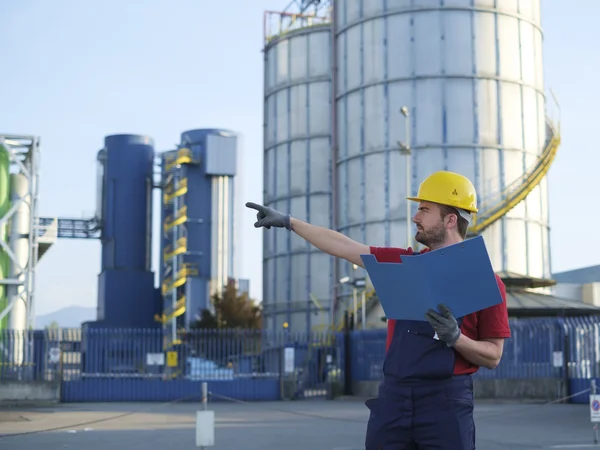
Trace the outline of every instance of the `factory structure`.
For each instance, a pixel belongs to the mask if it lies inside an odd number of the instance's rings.
[[[550,315],[581,306],[555,295],[551,268],[547,174],[560,144],[559,122],[552,116],[553,94],[544,87],[541,0],[522,2],[386,2],[373,0],[293,1],[285,12],[266,12],[264,52],[264,204],[316,225],[334,229],[358,241],[371,245],[419,248],[411,221],[417,206],[404,198],[417,192],[420,182],[436,170],[450,170],[467,176],[477,188],[479,209],[468,235],[483,235],[493,266],[506,285],[510,316]],[[263,305],[265,327],[276,329],[287,327],[293,331],[341,329],[345,310],[351,312],[358,327],[385,327],[383,311],[363,269],[325,255],[294,234],[279,230],[264,230]]]
[[[509,312],[513,317],[554,315],[558,311],[597,312],[600,301],[569,301],[569,286],[557,291],[551,268],[547,174],[560,145],[560,125],[548,112],[552,95],[545,92],[539,0],[524,2],[428,2],[429,7],[371,0],[319,1],[296,0],[283,11],[265,13],[264,68],[264,204],[311,223],[340,231],[354,240],[377,246],[418,247],[411,220],[417,206],[405,200],[432,171],[451,170],[471,178],[477,190],[479,211],[468,233],[483,236],[494,267],[507,286]],[[154,351],[166,350],[199,317],[200,310],[212,308],[211,297],[233,279],[248,291],[248,280],[240,280],[236,270],[235,207],[239,136],[228,129],[199,129],[182,132],[176,149],[157,151],[151,137],[123,134],[106,136],[98,157],[97,213],[88,219],[40,217],[38,211],[39,137],[0,134],[0,329],[27,330],[33,322],[35,307],[35,276],[39,259],[60,238],[100,239],[102,251],[98,288],[97,320],[83,324],[82,354],[95,343],[92,337],[98,329],[163,328],[163,342]],[[364,270],[328,256],[287,230],[264,230],[262,311],[265,330],[315,331],[340,330],[345,312],[351,312],[359,328],[385,327],[384,313]],[[152,240],[156,232],[160,239],[160,265],[152,269]],[[28,359],[28,343],[9,351],[15,361]],[[153,211],[153,193],[160,191],[161,211]],[[599,276],[588,278],[589,292],[596,292]],[[152,218],[160,214],[161,229],[153,229]],[[84,372],[101,372],[108,367],[89,367]]]
[[[164,328],[163,340],[154,351],[159,352],[175,345],[181,331],[200,318],[203,308],[214,312],[211,296],[220,293],[228,282],[237,280],[234,271],[234,181],[237,171],[237,135],[233,131],[218,129],[200,129],[183,132],[177,149],[157,153],[151,137],[138,135],[109,135],[97,155],[98,178],[97,191],[97,210],[93,218],[85,219],[38,217],[38,189],[40,146],[38,137],[0,135],[0,247],[0,330],[26,331],[32,326],[35,308],[35,276],[37,263],[58,238],[99,239],[101,244],[101,270],[98,276],[97,321],[82,323],[81,352],[84,372],[99,372],[110,370],[110,360],[102,367],[86,365],[85,351],[95,345],[95,330]],[[0,341],[3,359],[16,363],[32,360],[33,344],[23,339],[14,339],[9,348]],[[159,287],[155,287],[155,274],[152,268],[152,248],[153,232],[160,235]],[[162,200],[160,212],[153,211],[153,190],[160,190]],[[153,214],[161,215],[161,230],[152,230]],[[117,349],[120,343],[115,341],[111,344]],[[249,282],[242,280],[247,290]]]

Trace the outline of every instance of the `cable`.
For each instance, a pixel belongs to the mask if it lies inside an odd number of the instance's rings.
[[[191,399],[197,397],[201,398],[202,394],[200,393],[196,393],[189,396],[182,397],[174,400],[162,403],[153,408],[140,411],[135,411],[117,414],[117,415],[107,417],[100,419],[91,420],[86,422],[74,423],[62,426],[38,430],[29,431],[18,433],[13,433],[0,435],[0,439],[36,434],[61,430],[95,424],[117,419],[135,414],[148,412],[152,412],[156,409],[172,404]]]
[[[497,413],[492,413],[477,417],[477,420],[485,419],[509,414],[512,415],[521,411],[528,411],[553,404],[562,402],[569,399],[577,396],[591,391],[591,387],[573,394],[540,404],[528,406],[524,406],[522,405],[518,408],[514,410]]]
[[[300,416],[338,421],[347,422],[364,423],[364,420],[352,419],[336,417],[319,415],[320,414],[314,414],[297,411],[283,409],[277,408],[271,408],[262,406],[261,409],[276,412],[280,412]],[[249,405],[253,404],[253,403],[214,393],[209,390],[209,396],[222,399],[241,404],[245,404]]]
[[[498,413],[492,413],[477,417],[478,420],[507,415],[512,415],[519,411],[529,411],[532,409],[538,408],[561,402],[585,393],[591,391],[591,387],[579,392],[547,402],[531,406],[525,406],[521,405],[518,410],[505,411]],[[327,416],[277,408],[262,407],[261,409],[301,416],[321,419],[357,423],[364,423],[364,420],[352,419]],[[218,394],[209,391],[209,396],[222,399],[241,404],[251,404],[253,403]]]

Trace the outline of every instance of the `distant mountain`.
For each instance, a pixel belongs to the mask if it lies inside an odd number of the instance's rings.
[[[96,307],[69,306],[61,309],[54,312],[43,315],[36,316],[35,321],[35,329],[42,329],[55,322],[62,328],[79,328],[83,322],[96,320]]]

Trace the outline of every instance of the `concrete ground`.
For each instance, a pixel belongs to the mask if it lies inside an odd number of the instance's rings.
[[[5,450],[40,450],[70,449],[99,450],[164,450],[168,448],[187,449],[195,448],[195,412],[200,408],[200,404],[68,404],[42,408],[13,408],[0,410],[0,449]],[[215,403],[208,405],[216,414],[215,449],[228,450],[256,450],[273,449],[296,450],[364,450],[364,435],[368,412],[361,399],[334,400],[316,400],[270,403]],[[593,431],[587,405],[492,404],[480,402],[476,406],[477,450],[513,450],[597,448],[593,445]]]

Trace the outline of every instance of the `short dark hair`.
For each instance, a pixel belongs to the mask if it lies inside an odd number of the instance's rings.
[[[451,214],[455,214],[457,217],[457,226],[459,235],[465,240],[467,232],[468,226],[468,221],[461,216],[456,208],[447,205],[443,205],[439,204],[441,217],[443,220],[447,215]]]

